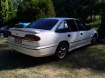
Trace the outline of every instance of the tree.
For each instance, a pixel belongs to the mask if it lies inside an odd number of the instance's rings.
[[[54,17],[55,16],[55,12],[52,1],[50,0],[23,0],[23,2],[19,5],[17,15],[18,19],[22,21],[31,21],[35,20],[39,18],[48,17]]]
[[[53,0],[56,12],[57,16],[60,17],[58,16],[63,17],[73,17],[80,18],[84,20],[86,20],[89,15],[92,15],[92,13],[94,9],[93,9],[96,3],[96,0]]]
[[[8,21],[8,8],[9,10],[8,0],[1,0],[0,3],[0,16],[1,16],[0,20],[0,24],[2,24]]]
[[[101,17],[101,25],[98,30],[100,40],[101,39],[105,39],[105,1],[101,3],[100,2],[99,6]]]
[[[23,0],[8,0],[9,6],[8,19],[9,20],[11,20],[15,18],[16,17],[17,9],[19,5],[22,1]]]
[[[0,0],[0,24],[2,27],[4,24],[12,23],[14,21],[10,22],[12,20],[16,17],[16,13],[17,11],[16,10],[17,8],[16,8],[18,5],[20,1],[19,0],[16,0],[16,1],[15,0],[12,0],[12,1],[11,0]],[[17,3],[16,1],[18,1],[18,4]],[[15,3],[14,3],[15,2]]]
[[[52,0],[54,4],[56,15],[58,17],[66,17],[68,13],[67,14],[65,7],[66,9],[65,4],[65,0]]]

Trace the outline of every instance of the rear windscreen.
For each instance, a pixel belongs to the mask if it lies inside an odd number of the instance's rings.
[[[58,21],[59,20],[53,19],[41,19],[37,20],[36,22],[34,22],[28,26],[27,27],[27,28],[31,28],[40,29],[51,30],[55,25]]]

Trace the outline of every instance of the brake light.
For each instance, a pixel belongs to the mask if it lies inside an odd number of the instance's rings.
[[[27,35],[24,35],[26,36],[22,39],[26,40],[37,41],[41,40],[40,39],[40,37],[33,35],[29,35],[31,34]]]

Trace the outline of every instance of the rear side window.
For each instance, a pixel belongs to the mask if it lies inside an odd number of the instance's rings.
[[[66,21],[62,21],[59,25],[57,29],[56,28],[56,32],[61,32],[59,33],[66,32],[70,32],[70,29],[67,24]]]
[[[66,20],[66,21],[72,32],[77,31],[78,31],[78,29],[74,20]]]
[[[59,20],[53,19],[41,19],[37,20],[37,21],[32,23],[32,24],[27,27],[28,28],[43,29],[46,30],[51,30],[55,25],[58,21]]]

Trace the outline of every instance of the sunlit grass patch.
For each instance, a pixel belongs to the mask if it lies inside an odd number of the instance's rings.
[[[7,48],[8,47],[7,42],[7,38],[0,38],[0,48]]]

